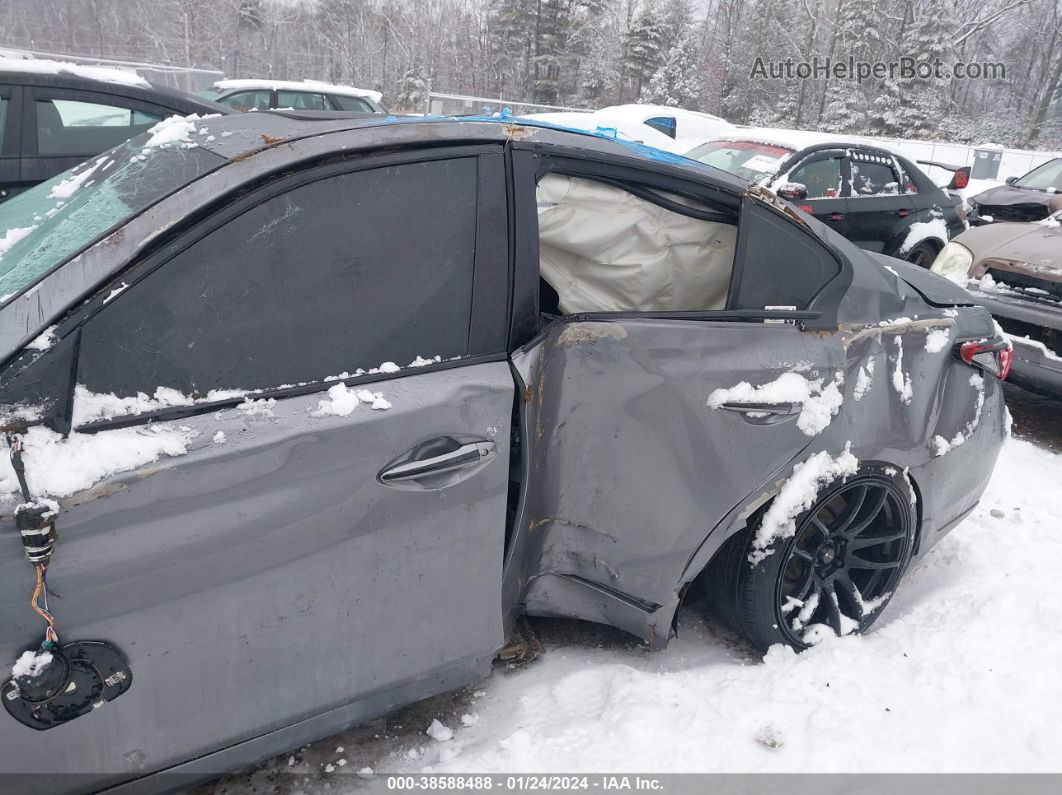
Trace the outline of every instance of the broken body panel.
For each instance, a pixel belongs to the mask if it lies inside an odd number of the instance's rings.
[[[951,354],[956,343],[995,334],[989,314],[940,280],[884,268],[824,227],[721,172],[596,136],[494,122],[310,122],[291,115],[250,114],[204,123],[218,158],[182,189],[163,198],[51,271],[0,309],[0,386],[5,404],[36,404],[51,427],[69,433],[82,322],[102,307],[136,264],[182,246],[182,236],[222,207],[235,187],[264,184],[313,164],[447,147],[495,147],[485,158],[506,159],[506,199],[479,214],[480,230],[507,227],[508,252],[491,278],[478,260],[470,336],[487,340],[501,322],[507,340],[464,359],[393,373],[354,374],[340,383],[382,389],[394,410],[318,417],[319,400],[337,381],[291,385],[252,396],[276,402],[260,413],[241,397],[172,406],[83,429],[98,434],[176,432],[191,440],[180,456],[145,463],[64,498],[58,522],[64,539],[53,576],[67,594],[60,622],[73,635],[106,637],[126,652],[137,683],[119,700],[67,727],[62,770],[37,734],[8,720],[0,729],[5,772],[92,772],[84,779],[39,779],[43,791],[95,789],[124,782],[121,791],[151,791],[223,772],[481,676],[520,614],[566,616],[610,623],[663,648],[672,636],[681,596],[721,546],[775,495],[799,462],[824,449],[907,470],[918,495],[921,555],[973,507],[988,480],[1005,429],[1000,388]],[[715,312],[612,312],[541,319],[534,189],[542,172],[563,169],[580,177],[643,180],[652,190],[690,192],[744,216],[727,306]],[[708,406],[711,392],[795,372],[837,386],[844,398],[819,429],[809,434],[800,409],[781,415]],[[494,456],[470,477],[396,489],[383,475],[435,434],[491,445]],[[7,625],[0,656],[11,660],[38,638],[39,623],[23,602],[30,575],[14,533],[0,533],[0,612]],[[796,244],[815,238],[824,255],[803,272],[791,252],[758,250],[752,224],[761,231],[779,223]],[[58,342],[43,352],[25,348],[53,325]],[[947,345],[930,349],[930,333],[947,332]],[[860,375],[874,361],[875,376],[861,388]],[[935,437],[949,442],[950,452],[938,456]],[[490,177],[491,159],[480,159],[480,175]],[[812,274],[823,284],[806,295]],[[784,275],[765,285],[771,268]]]

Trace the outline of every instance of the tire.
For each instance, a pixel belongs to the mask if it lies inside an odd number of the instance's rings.
[[[705,584],[711,611],[745,637],[752,646],[762,651],[779,642],[800,651],[827,635],[859,634],[868,631],[886,606],[910,562],[916,535],[916,521],[910,485],[894,468],[874,466],[828,488],[807,511],[796,518],[794,536],[773,543],[766,558],[753,565],[749,560],[755,531],[768,507],[759,510],[748,528],[729,539],[713,559]]]
[[[904,255],[905,260],[920,267],[928,269],[932,264],[935,259],[938,252],[938,247],[929,241],[922,241],[917,244]]]

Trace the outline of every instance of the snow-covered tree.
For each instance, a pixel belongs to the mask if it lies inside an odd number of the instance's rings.
[[[697,69],[698,55],[697,44],[691,33],[687,32],[676,40],[666,57],[666,61],[653,76],[650,82],[646,96],[649,101],[657,104],[694,109],[700,106],[704,87],[701,72]]]

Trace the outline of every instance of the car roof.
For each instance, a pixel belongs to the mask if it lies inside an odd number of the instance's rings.
[[[834,145],[839,146],[868,147],[900,154],[895,148],[886,143],[869,137],[812,131],[774,128],[739,128],[718,137],[714,140],[751,142],[783,147],[796,152],[807,148]]]
[[[272,90],[311,91],[370,99],[378,104],[382,98],[382,93],[376,90],[366,89],[351,86],[331,84],[314,80],[292,81],[246,78],[239,79],[225,79],[217,81],[213,84],[214,88],[224,92],[239,90],[252,90],[259,89]]]
[[[520,141],[532,139],[537,142],[641,160],[648,164],[664,164],[687,171],[696,179],[708,179],[739,194],[748,187],[747,181],[723,171],[674,153],[617,137],[608,132],[579,130],[532,119],[509,117],[404,116],[341,112],[270,110],[234,114],[207,120],[208,136],[196,136],[195,144],[229,160],[242,160],[257,152],[281,144],[294,144],[303,139],[342,133],[365,133],[335,147],[344,149],[371,148],[400,140],[408,145],[454,143],[473,141]]]
[[[172,108],[176,112],[187,112],[233,114],[231,108],[170,87],[153,85],[136,73],[122,70],[41,59],[16,59],[0,57],[0,84],[39,86],[87,90],[151,102]]]

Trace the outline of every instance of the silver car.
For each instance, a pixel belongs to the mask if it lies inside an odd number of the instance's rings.
[[[801,649],[828,636],[862,632],[875,623],[908,567],[975,507],[1007,431],[1001,389],[1010,350],[970,294],[932,273],[865,252],[766,191],[701,163],[597,135],[503,120],[316,120],[265,112],[220,118],[166,120],[136,139],[0,206],[0,419],[13,465],[1,475],[0,594],[2,657],[15,667],[0,693],[0,768],[26,792],[159,791],[215,776],[485,675],[521,615],[560,616],[612,624],[663,650],[677,630],[678,606],[697,594],[759,649],[779,642]]]

